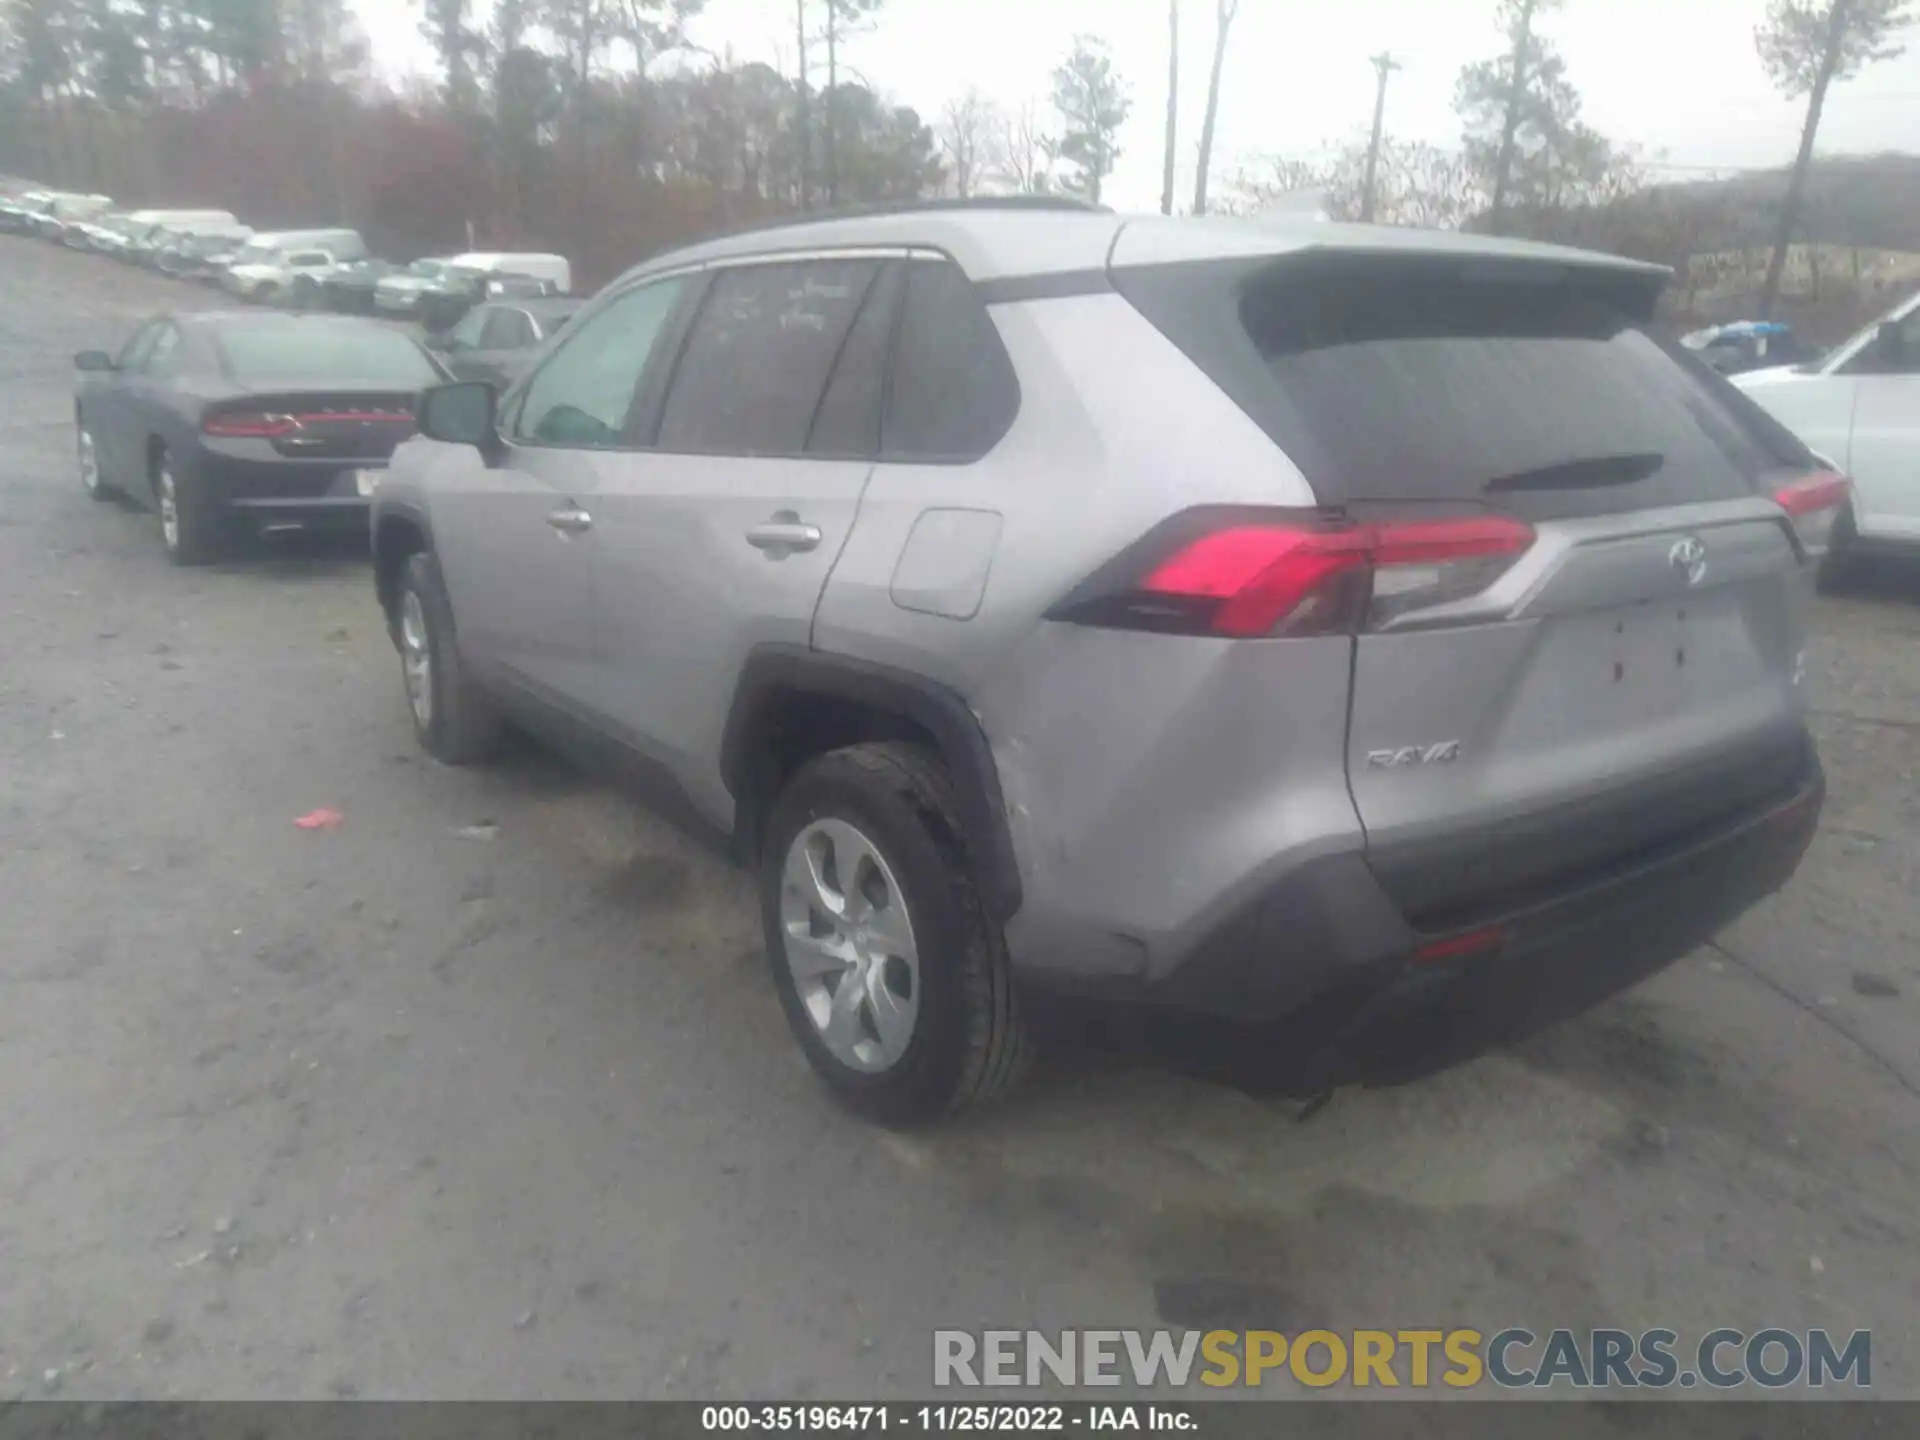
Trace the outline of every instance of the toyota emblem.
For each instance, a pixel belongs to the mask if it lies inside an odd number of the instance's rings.
[[[1669,553],[1669,563],[1675,570],[1683,575],[1689,587],[1697,587],[1705,581],[1708,568],[1708,554],[1706,546],[1698,538],[1690,536],[1675,543]]]

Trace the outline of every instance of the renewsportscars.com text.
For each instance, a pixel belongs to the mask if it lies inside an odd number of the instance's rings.
[[[1837,1387],[1864,1391],[1872,1385],[1872,1332],[1716,1329],[1689,1343],[1671,1329],[1536,1332],[1514,1326],[1489,1333],[1471,1329],[1313,1330],[1290,1335],[1275,1331],[1004,1330],[934,1332],[934,1384],[938,1387],[1022,1387],[1255,1388],[1278,1382],[1314,1388],[1495,1388],[1543,1390]]]

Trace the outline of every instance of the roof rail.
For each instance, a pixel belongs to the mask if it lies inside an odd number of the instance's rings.
[[[1050,195],[1001,195],[976,197],[876,203],[802,212],[712,231],[672,247],[676,251],[724,239],[780,230],[809,224],[900,215],[962,211],[1019,211],[1093,214],[1114,214],[1110,207],[1070,197]]]

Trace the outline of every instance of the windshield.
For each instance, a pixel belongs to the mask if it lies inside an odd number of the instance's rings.
[[[431,279],[439,278],[447,268],[444,262],[432,260],[417,260],[409,265],[407,271],[408,275]]]
[[[372,325],[276,323],[259,325],[237,325],[218,332],[217,343],[226,370],[233,378],[249,385],[372,383],[415,389],[433,384],[438,377],[431,363],[415,343],[399,331]]]
[[[258,243],[248,243],[240,248],[235,257],[236,266],[243,265],[271,263],[275,259],[277,253],[272,246]]]

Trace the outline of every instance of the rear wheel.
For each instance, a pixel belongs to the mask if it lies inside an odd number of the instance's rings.
[[[1844,589],[1854,567],[1854,549],[1857,539],[1857,529],[1852,501],[1848,500],[1836,518],[1828,543],[1828,550],[1819,563],[1816,572],[1816,589],[1823,594],[1832,594]]]
[[[206,564],[218,559],[225,548],[227,537],[225,519],[189,474],[182,473],[170,453],[160,449],[154,457],[152,482],[155,508],[159,517],[163,543],[170,559],[178,565],[191,567]]]
[[[449,765],[470,765],[485,760],[500,748],[504,725],[491,702],[467,674],[458,651],[452,612],[437,566],[429,553],[414,553],[404,564],[394,605],[394,637],[402,661],[403,682],[418,742],[429,754]]]
[[[761,868],[763,920],[770,959],[786,1017],[814,1069],[845,1105],[883,1123],[913,1123],[941,1118],[1006,1092],[1024,1073],[1032,1051],[1017,1006],[1002,935],[981,903],[962,836],[951,780],[936,759],[918,746],[891,743],[856,746],[820,757],[805,766],[786,789],[771,818]]]

